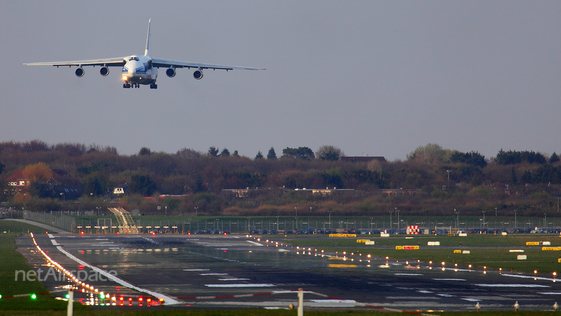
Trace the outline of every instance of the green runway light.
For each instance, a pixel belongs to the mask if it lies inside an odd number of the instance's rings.
[[[31,299],[35,300],[37,298],[36,294],[32,294],[31,297]]]
[[[69,299],[71,297],[69,296],[71,295],[67,294],[65,295],[66,299]]]

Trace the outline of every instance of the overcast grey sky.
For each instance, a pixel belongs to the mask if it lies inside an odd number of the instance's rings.
[[[237,151],[252,158],[259,150],[265,153],[273,146],[279,155],[283,148],[306,146],[314,150],[323,145],[336,145],[348,155],[381,155],[390,160],[403,159],[418,146],[434,142],[445,148],[479,152],[488,157],[495,156],[499,150],[532,150],[548,154],[561,152],[560,98],[561,94],[561,1],[328,1],[287,0],[279,1],[86,1],[64,0],[52,1],[0,0],[0,94],[2,98],[0,117],[0,141],[25,141],[39,139],[51,144],[66,142],[115,146],[121,154],[135,154],[143,147],[171,153],[185,147],[206,152],[210,146]],[[156,57],[210,63],[263,67],[267,71],[206,71],[204,79],[196,81],[189,70],[178,69],[176,78],[169,78],[160,70],[157,91],[143,85],[140,89],[122,89],[119,69],[113,68],[108,77],[102,77],[96,68],[85,68],[87,75],[78,79],[70,68],[20,66],[22,62],[72,60],[115,57],[143,53],[149,17],[152,21],[151,55]]]

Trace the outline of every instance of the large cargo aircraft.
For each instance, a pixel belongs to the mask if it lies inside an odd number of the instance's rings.
[[[194,78],[198,80],[203,79],[203,70],[208,69],[231,70],[235,69],[250,70],[265,70],[261,68],[211,64],[156,58],[150,57],[150,28],[151,22],[149,19],[145,52],[143,56],[133,55],[122,57],[89,60],[46,62],[23,63],[22,65],[31,66],[59,66],[77,67],[75,71],[75,76],[82,77],[85,73],[83,66],[100,66],[100,74],[103,76],[108,76],[110,67],[121,67],[123,84],[123,88],[129,88],[133,87],[138,88],[142,85],[150,85],[150,89],[157,89],[156,81],[158,74],[158,68],[165,68],[166,75],[171,78],[176,76],[176,68],[192,68],[196,69],[193,74]]]

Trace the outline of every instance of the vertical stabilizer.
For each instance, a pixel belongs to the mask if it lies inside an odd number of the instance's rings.
[[[145,52],[145,56],[149,56],[150,54],[150,29],[151,19],[149,19],[148,30],[146,44]]]

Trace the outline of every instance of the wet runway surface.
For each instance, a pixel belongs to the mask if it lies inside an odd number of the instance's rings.
[[[193,235],[189,236],[169,235],[152,237],[107,235],[78,236],[74,235],[41,235],[36,237],[38,243],[53,259],[67,268],[90,278],[90,283],[106,293],[115,298],[117,308],[126,308],[130,298],[134,308],[138,308],[140,296],[144,296],[144,309],[148,295],[138,288],[155,292],[174,299],[179,304],[166,306],[177,308],[286,308],[297,301],[296,289],[301,288],[315,293],[304,293],[305,308],[356,308],[362,303],[388,308],[410,310],[439,310],[450,311],[473,310],[478,301],[484,310],[511,310],[517,300],[521,310],[551,310],[555,301],[561,302],[561,284],[548,275],[531,275],[471,269],[435,264],[389,260],[380,257],[372,258],[347,254],[347,258],[311,249],[300,249],[240,236]],[[96,279],[91,268],[80,269],[79,263],[57,250],[56,243],[75,257],[112,274],[137,287],[135,291],[113,281]],[[43,282],[51,291],[65,283],[51,278]],[[23,237],[18,239],[18,247],[28,247],[31,251],[34,245]],[[32,253],[30,257],[35,264],[40,265],[42,259]],[[95,300],[84,293],[78,296],[82,301]],[[122,295],[124,304],[119,307],[119,299]],[[98,305],[103,302],[96,297],[95,301]]]

